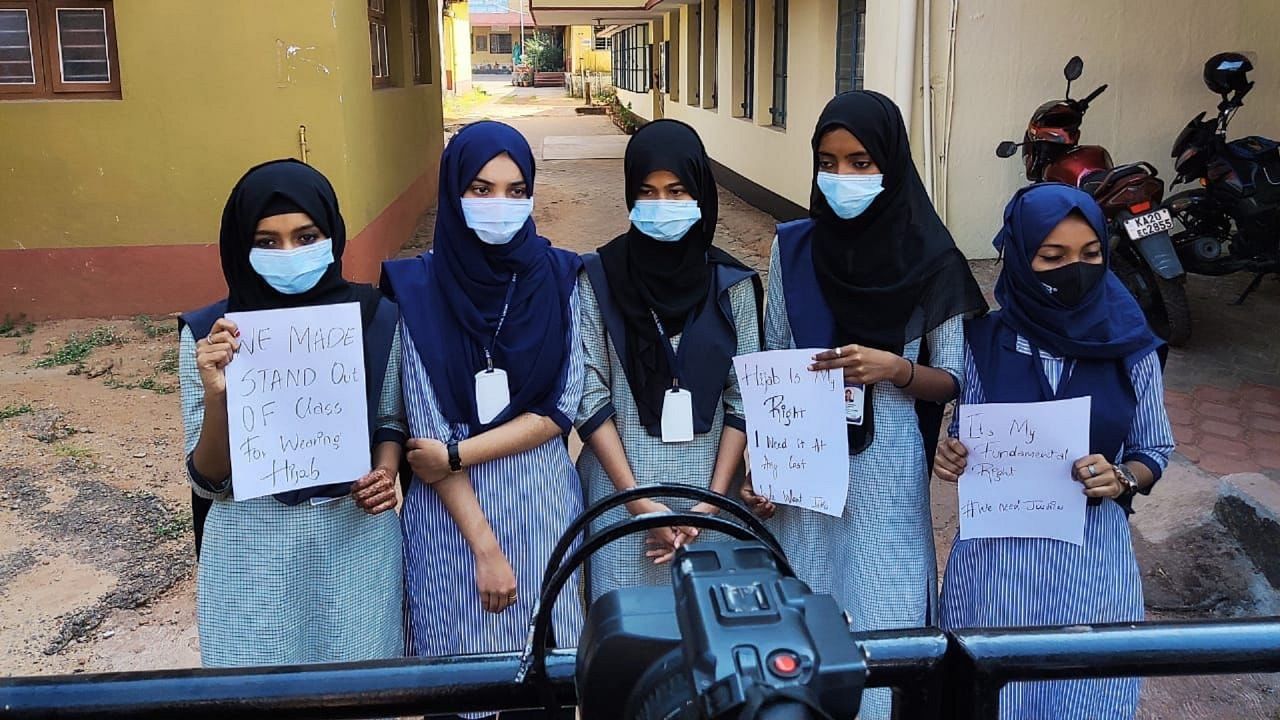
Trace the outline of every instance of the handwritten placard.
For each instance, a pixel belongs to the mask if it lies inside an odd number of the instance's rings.
[[[1089,454],[1090,397],[1047,402],[962,405],[959,409],[959,438],[968,450],[967,466],[959,481],[960,539],[999,537],[1034,537],[1060,540],[1078,545],[1083,544],[1086,504],[1083,486],[1072,477],[1073,462]]]
[[[848,490],[848,449],[843,378],[839,372],[807,370],[818,350],[800,349],[761,352],[735,357],[735,369],[746,410],[749,457],[755,491],[777,503],[795,506],[838,517],[843,513]]]
[[[234,498],[239,501],[321,485],[351,482],[369,472],[367,399],[365,389],[362,324],[357,302],[301,308],[227,313],[240,331],[241,346],[226,370],[228,415]]]

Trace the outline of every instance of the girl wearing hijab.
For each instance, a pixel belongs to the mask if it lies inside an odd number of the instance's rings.
[[[402,512],[406,544],[406,586],[414,652],[423,657],[518,650],[522,648],[546,561],[562,532],[582,509],[581,488],[564,440],[582,396],[583,370],[575,280],[582,263],[575,254],[553,248],[537,231],[531,218],[535,169],[532,153],[523,136],[506,124],[484,121],[467,126],[452,139],[442,157],[433,252],[384,264],[384,282],[403,306],[404,384],[411,437],[408,457],[415,476]],[[573,647],[583,620],[575,583],[569,584],[553,612],[554,639],[563,647]]]
[[[220,235],[221,261],[229,297],[180,318],[180,378],[188,478],[194,494],[210,504],[202,534],[197,593],[201,656],[204,666],[237,666],[349,661],[395,657],[403,654],[402,542],[395,513],[396,481],[406,433],[400,389],[397,308],[371,286],[350,284],[342,278],[341,258],[347,237],[334,189],[323,175],[301,161],[281,160],[253,167],[234,187],[224,209]],[[233,502],[225,371],[240,346],[238,328],[223,316],[229,312],[301,307],[354,302],[361,310],[369,415],[371,472],[353,482],[310,488],[239,502]]]
[[[744,414],[731,358],[759,350],[760,281],[755,272],[712,244],[717,220],[717,188],[705,149],[693,128],[674,120],[657,120],[640,129],[629,141],[624,162],[626,199],[632,227],[585,259],[585,271],[579,279],[587,373],[578,425],[586,445],[577,463],[591,502],[632,487],[675,482],[726,493],[742,461],[746,440]],[[594,556],[590,565],[590,594],[592,599],[621,586],[669,584],[669,570],[662,566],[676,546],[697,536],[695,529],[664,528],[650,533],[648,550],[642,537],[632,535],[608,545]],[[596,530],[634,514],[669,510],[668,506],[648,499],[615,510],[596,521]],[[714,514],[715,506],[685,502],[677,508]]]
[[[1091,396],[1090,453],[1074,462],[1072,475],[1088,498],[1083,546],[1042,538],[987,538],[956,541],[947,565],[941,603],[943,628],[1133,623],[1144,619],[1142,584],[1126,519],[1135,493],[1150,493],[1175,447],[1164,404],[1158,340],[1149,330],[1138,305],[1108,268],[1109,249],[1104,216],[1092,197],[1068,185],[1039,184],[1019,191],[1004,210],[1004,227],[993,243],[1004,259],[995,292],[1001,310],[968,323],[963,403],[1022,403]],[[1130,719],[1136,715],[1139,689],[1138,678],[1012,683],[1001,692],[1001,718]],[[939,478],[955,482],[966,466],[966,449],[954,436],[940,444],[937,465]]]
[[[838,94],[822,112],[813,135],[814,177],[809,218],[781,225],[772,252],[765,325],[767,349],[832,348],[816,354],[811,369],[842,370],[852,403],[846,410],[849,445],[849,492],[840,518],[795,507],[778,506],[772,525],[799,576],[817,592],[832,593],[851,617],[854,631],[920,627],[933,623],[937,574],[929,499],[929,456],[940,430],[942,404],[956,397],[963,358],[962,317],[987,308],[964,259],[935,212],[914,167],[901,114],[890,99],[868,90]],[[860,718],[888,718],[890,695],[886,689],[865,692]]]

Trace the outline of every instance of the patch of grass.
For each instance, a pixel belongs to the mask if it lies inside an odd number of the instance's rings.
[[[110,377],[104,382],[105,386],[114,389],[139,389],[151,391],[160,394],[171,394],[176,390],[173,386],[160,382],[155,376],[149,376],[138,382],[123,382]]]
[[[95,348],[112,345],[121,346],[126,338],[112,327],[103,325],[94,329],[86,335],[72,333],[60,348],[55,349],[51,348],[48,355],[36,361],[35,367],[42,368],[81,364]]]
[[[466,111],[480,105],[488,99],[488,93],[479,88],[473,88],[466,95],[446,97],[444,104],[444,115],[451,117],[458,117],[464,115]]]
[[[4,420],[33,412],[33,408],[30,404],[25,403],[21,404],[9,404],[0,409],[0,420]]]
[[[10,338],[14,338],[32,334],[35,330],[35,324],[29,321],[24,314],[19,314],[15,319],[6,313],[2,321],[0,319],[0,337]]]
[[[54,453],[60,457],[78,459],[90,459],[93,453],[87,448],[73,444],[74,443],[63,442],[54,446]]]
[[[139,315],[135,317],[135,321],[146,336],[153,339],[176,332],[176,324],[171,322],[164,322],[158,323],[150,317],[146,315]]]
[[[30,352],[31,344],[31,338],[25,338],[18,341],[17,353],[24,356]]]
[[[168,512],[165,517],[157,522],[152,528],[157,537],[167,540],[179,537],[184,534],[191,525],[192,519],[190,511]]]
[[[162,373],[176,375],[179,367],[178,348],[168,348],[161,356],[156,366],[156,373]]]

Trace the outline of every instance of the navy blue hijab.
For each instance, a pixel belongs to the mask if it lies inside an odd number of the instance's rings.
[[[465,223],[461,201],[464,192],[487,162],[504,153],[517,163],[532,197],[535,177],[534,158],[526,139],[515,129],[499,122],[483,121],[466,126],[450,141],[441,158],[437,215],[432,253],[384,264],[384,286],[397,300],[415,347],[427,371],[444,416],[450,421],[482,429],[499,425],[527,411],[551,417],[567,432],[570,420],[556,409],[572,331],[569,302],[581,263],[577,255],[552,248],[548,240],[538,235],[531,217],[507,245],[485,245]],[[492,350],[495,366],[507,371],[512,394],[510,406],[488,425],[480,425],[474,396],[475,374],[486,367],[485,350],[493,340],[514,273],[518,275],[507,316]]]
[[[1090,195],[1066,184],[1044,183],[1030,186],[1017,192],[1005,208],[1004,225],[992,243],[1003,256],[1003,267],[995,288],[995,297],[1001,308],[998,314],[1001,323],[1026,338],[1035,346],[1060,357],[1081,360],[1104,360],[1127,359],[1131,363],[1160,347],[1162,343],[1151,331],[1138,304],[1118,278],[1110,271],[1084,297],[1078,305],[1069,307],[1051,295],[1040,282],[1030,265],[1042,243],[1058,224],[1072,213],[1078,213],[1088,222],[1101,240],[1104,262],[1110,265],[1110,251],[1105,219],[1100,208]]]

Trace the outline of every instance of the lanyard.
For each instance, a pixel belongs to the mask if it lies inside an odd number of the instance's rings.
[[[667,356],[669,365],[672,375],[672,390],[679,390],[680,386],[679,374],[679,366],[676,351],[675,351],[662,323],[655,310],[650,309],[651,315],[655,323],[662,346]],[[686,321],[686,328],[688,324]]]
[[[505,322],[516,285],[518,274],[514,273],[509,284],[500,317],[491,340],[488,347],[484,350],[486,358],[487,371],[491,373],[494,369],[492,353],[495,348],[498,337]]]
[[[1037,373],[1037,377],[1044,395],[1049,400],[1058,400],[1064,390],[1074,366],[1074,362],[1065,358],[1061,359],[1062,366],[1056,390],[1050,385],[1044,366],[1044,360],[1038,347],[1028,339],[1027,340],[1034,362],[1034,366]]]

